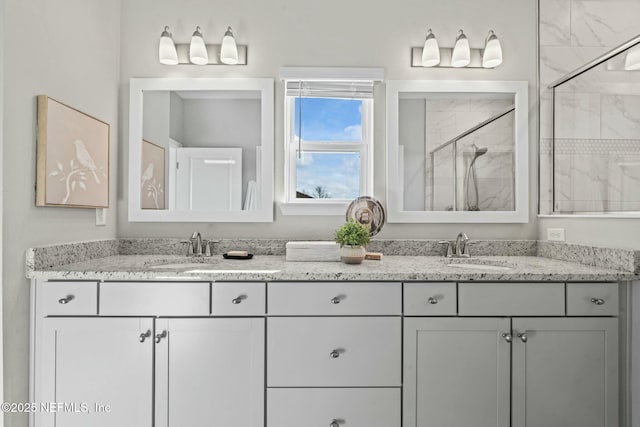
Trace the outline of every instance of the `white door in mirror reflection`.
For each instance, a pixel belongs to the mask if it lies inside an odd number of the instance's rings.
[[[241,210],[242,188],[242,148],[177,148],[177,161],[176,186],[176,209],[181,210],[214,211],[230,211]]]

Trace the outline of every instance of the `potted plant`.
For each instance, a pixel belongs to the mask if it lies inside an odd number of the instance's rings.
[[[370,233],[367,228],[352,219],[350,220],[339,228],[335,233],[335,241],[340,244],[341,256],[342,261],[348,264],[359,264],[364,260],[366,251],[364,246],[370,242]]]

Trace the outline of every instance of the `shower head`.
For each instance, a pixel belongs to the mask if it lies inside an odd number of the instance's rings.
[[[488,148],[486,147],[480,147],[480,148],[474,145],[473,147],[474,149],[474,154],[475,158],[477,158],[487,153],[488,152]]]

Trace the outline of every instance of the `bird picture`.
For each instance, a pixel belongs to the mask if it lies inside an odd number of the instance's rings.
[[[96,172],[97,167],[93,159],[90,154],[87,150],[82,140],[76,139],[74,142],[75,147],[75,151],[76,157],[81,166],[92,172],[92,173],[97,184],[100,184],[100,180]]]

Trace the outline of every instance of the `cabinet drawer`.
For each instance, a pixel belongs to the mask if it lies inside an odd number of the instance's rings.
[[[458,311],[460,315],[489,316],[540,316],[565,315],[564,283],[550,283],[546,282],[536,283],[458,283]]]
[[[195,283],[189,283],[109,282],[100,284],[100,296],[99,311],[100,315],[125,316],[129,315],[140,316],[190,316],[209,315],[210,293],[210,286],[209,282]]]
[[[457,311],[456,288],[456,283],[404,283],[404,314],[410,316],[429,316],[456,315]]]
[[[401,318],[394,317],[322,318],[317,316],[307,318],[269,318],[267,329],[268,386],[281,387],[330,387],[357,386],[361,387],[382,386],[401,386]]]
[[[235,282],[221,283],[212,283],[212,314],[218,316],[239,316],[264,315],[266,306],[265,293],[265,283],[239,282]]]
[[[392,427],[401,425],[400,414],[400,389],[395,388],[361,389],[340,389],[324,388],[320,389],[306,388],[304,389],[268,389],[267,396],[268,407],[267,414],[267,427],[325,427],[332,426],[334,422],[341,427]]]
[[[619,313],[619,308],[618,283],[567,283],[567,316],[617,316]]]
[[[41,285],[42,299],[42,315],[96,315],[98,307],[97,288],[97,282],[46,282]]]
[[[401,283],[353,282],[279,282],[268,284],[268,313],[272,315],[401,315]]]

